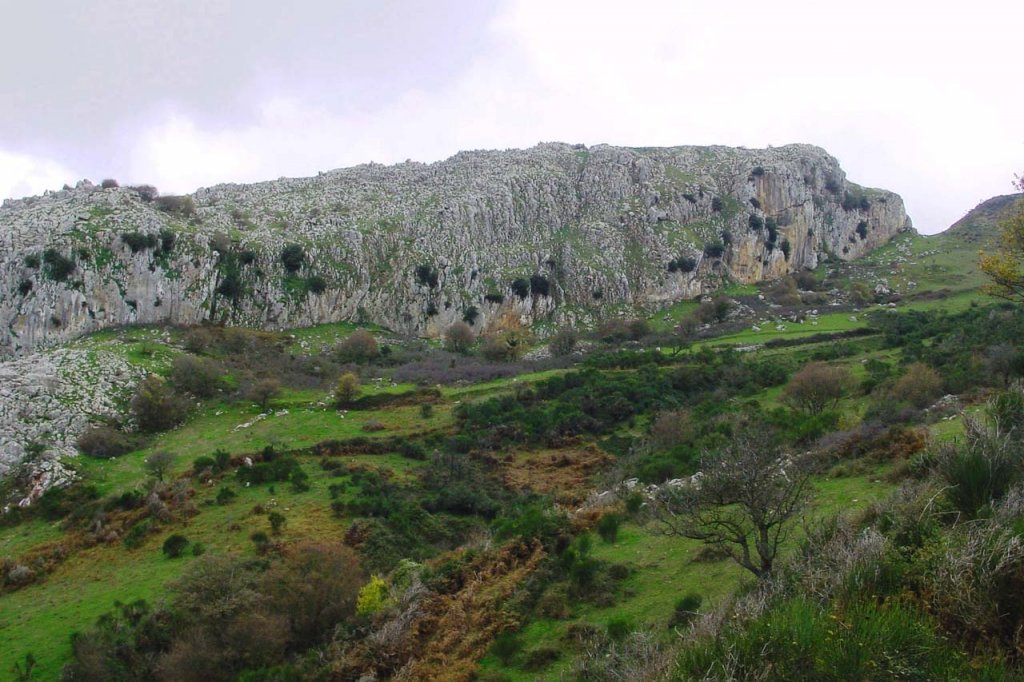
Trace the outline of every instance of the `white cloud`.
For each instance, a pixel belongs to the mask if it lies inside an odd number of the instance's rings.
[[[75,174],[59,162],[50,159],[0,150],[0,198],[17,198],[44,193],[45,190],[61,188],[65,183],[75,183]]]
[[[1024,167],[1024,137],[1017,114],[1024,109],[1024,90],[1008,86],[1017,81],[1016,32],[1024,22],[1024,6],[1002,0],[975,0],[970,10],[877,0],[839,6],[808,0],[781,0],[775,3],[637,0],[627,4],[597,0],[507,0],[456,77],[413,87],[379,82],[371,96],[354,88],[347,97],[314,97],[308,93],[339,92],[357,80],[347,71],[332,82],[329,68],[309,74],[282,63],[255,88],[247,122],[234,125],[193,114],[188,101],[136,114],[146,125],[120,133],[126,168],[113,169],[133,182],[151,182],[164,191],[183,192],[204,185],[300,175],[370,161],[439,160],[461,149],[524,146],[547,140],[635,145],[726,144],[756,147],[802,141],[823,146],[840,159],[852,180],[901,192],[918,227],[930,233],[946,227],[982,198],[1009,191],[1012,174]],[[281,73],[296,73],[286,96],[279,88]],[[425,52],[425,64],[439,56]],[[345,67],[359,71],[358,59]]]

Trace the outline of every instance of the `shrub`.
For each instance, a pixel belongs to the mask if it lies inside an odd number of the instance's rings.
[[[501,661],[503,665],[508,666],[513,660],[522,650],[522,643],[519,637],[515,633],[505,632],[498,635],[495,639],[491,648],[491,652]]]
[[[569,355],[575,350],[578,342],[578,337],[574,329],[568,328],[562,328],[552,336],[548,346],[552,356],[561,357]]]
[[[305,253],[303,247],[298,244],[288,244],[281,250],[280,259],[287,272],[292,273],[296,273],[302,266],[305,259]]]
[[[193,475],[202,475],[206,470],[213,471],[216,465],[215,461],[212,457],[203,455],[193,459],[192,468]]]
[[[713,212],[718,212],[722,211],[723,207],[723,202],[720,197],[715,196],[717,197],[713,197],[711,204],[711,208]]]
[[[237,493],[233,489],[226,487],[219,488],[215,498],[218,505],[223,506],[229,503],[237,497]]]
[[[464,312],[463,317],[463,321],[468,324],[473,325],[479,316],[479,309],[475,306],[469,306]]]
[[[358,396],[360,392],[360,382],[358,376],[351,372],[348,372],[341,375],[336,386],[334,393],[334,400],[337,405],[343,407],[351,404]]]
[[[286,517],[280,513],[275,511],[268,514],[268,520],[271,525],[272,534],[279,535],[286,521]]]
[[[106,189],[118,188],[119,184],[117,180],[112,178],[106,178],[101,181],[101,188]]]
[[[760,230],[764,228],[764,219],[756,214],[750,214],[748,221],[749,227],[753,230]]]
[[[856,231],[861,239],[866,239],[868,232],[868,225],[867,221],[861,220],[856,227]]]
[[[821,362],[812,362],[805,365],[790,381],[783,390],[783,400],[792,406],[813,415],[817,415],[834,406],[846,395],[853,382],[852,374],[846,368],[828,365]]]
[[[531,293],[538,296],[550,296],[550,282],[545,276],[538,274],[531,275],[529,282]]]
[[[697,260],[690,256],[681,256],[669,262],[668,269],[670,272],[674,272],[678,271],[684,273],[688,273],[694,271],[697,267]]]
[[[110,458],[125,454],[134,450],[139,446],[138,439],[110,426],[103,425],[89,427],[77,438],[77,447],[82,453],[99,458]]]
[[[449,327],[445,334],[445,344],[447,349],[452,352],[465,353],[471,348],[475,341],[475,336],[470,326],[465,322],[457,322]]]
[[[370,333],[363,329],[358,329],[344,339],[339,342],[335,349],[335,358],[342,363],[354,363],[361,364],[369,362],[377,358],[380,353],[377,339]]]
[[[146,249],[153,249],[158,245],[159,241],[156,235],[152,234],[144,234],[137,231],[133,231],[121,234],[121,241],[131,249],[132,253],[137,253]]]
[[[38,269],[40,266],[40,257],[35,254],[29,254],[24,257],[23,262],[24,266],[31,269]]]
[[[436,288],[439,283],[439,271],[433,266],[429,264],[419,264],[415,270],[415,276],[417,283],[422,286],[426,286],[432,289]]]
[[[484,297],[485,301],[491,303],[500,304],[504,302],[504,295],[500,293],[496,292],[488,292]]]
[[[130,403],[130,410],[142,432],[155,432],[167,430],[177,425],[187,416],[188,402],[172,390],[166,381],[155,375],[151,375],[140,383]]]
[[[196,213],[196,207],[193,199],[189,196],[173,196],[169,195],[154,198],[154,204],[158,210],[177,215],[186,218],[192,218]]]
[[[211,360],[190,355],[180,355],[173,360],[170,376],[171,382],[177,390],[189,393],[199,398],[208,398],[217,394],[223,387],[223,370],[219,363]]]
[[[52,248],[48,248],[43,253],[42,259],[45,266],[45,275],[54,281],[61,282],[66,281],[69,276],[75,271],[76,267],[75,262],[71,259],[64,256]]]
[[[148,203],[153,201],[158,196],[158,192],[157,188],[151,185],[139,185],[137,186],[133,186],[129,188],[135,192],[141,201]]]
[[[918,680],[975,679],[967,662],[961,661],[953,647],[947,645],[928,618],[897,602],[878,606],[873,602],[848,604],[843,610],[823,608],[809,599],[796,597],[775,605],[748,622],[726,630],[715,639],[696,641],[686,646],[679,660],[681,677],[688,679],[730,679],[732,671],[765,671],[764,680],[876,680],[905,678]]]
[[[177,234],[172,230],[168,228],[163,228],[159,231],[159,235],[161,250],[166,253],[170,253],[174,248],[177,242]]]
[[[891,390],[891,394],[895,399],[907,402],[920,409],[928,406],[941,395],[943,386],[942,378],[936,370],[922,363],[912,363],[906,370],[903,376],[895,382]]]
[[[620,641],[626,638],[633,630],[633,625],[627,618],[614,618],[606,623],[606,630],[609,638],[614,641]]]
[[[322,276],[314,275],[306,279],[305,286],[306,290],[311,293],[317,295],[324,293],[327,289],[327,282]]]
[[[387,607],[389,602],[389,589],[387,584],[381,577],[374,575],[359,591],[356,602],[356,612],[360,615],[371,615],[380,611]]]
[[[613,513],[606,513],[601,518],[596,525],[596,531],[605,543],[614,543],[617,539],[618,532],[622,521],[621,517],[617,514]]]
[[[433,416],[433,405],[429,403],[421,404],[419,410],[421,418],[427,419]]]
[[[725,247],[723,243],[719,241],[713,241],[705,244],[703,252],[706,257],[715,259],[720,258],[725,254]]]
[[[399,448],[399,452],[401,456],[407,459],[421,461],[426,460],[426,452],[423,446],[417,443],[409,442],[408,441],[403,443]]]
[[[703,602],[703,597],[696,593],[692,592],[677,600],[673,613],[668,624],[670,628],[683,627],[687,626],[695,617],[699,615],[699,610]]]
[[[490,335],[486,337],[480,350],[481,355],[487,360],[493,362],[502,362],[510,359],[510,349],[503,339],[497,335]]]
[[[514,294],[521,299],[527,298],[530,294],[530,281],[524,278],[516,278],[511,284],[511,288]]]
[[[168,558],[179,558],[183,553],[189,542],[187,538],[180,534],[172,534],[164,541],[162,549],[164,555]]]
[[[523,663],[523,669],[532,672],[537,672],[547,668],[560,658],[561,654],[560,650],[551,646],[541,646],[530,651],[525,655]]]

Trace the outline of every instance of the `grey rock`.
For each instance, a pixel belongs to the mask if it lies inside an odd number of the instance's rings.
[[[16,357],[111,326],[140,323],[196,323],[208,319],[272,330],[342,320],[373,322],[404,333],[436,337],[474,305],[479,311],[478,327],[485,328],[507,315],[525,322],[592,323],[606,305],[630,305],[648,311],[716,288],[726,274],[741,282],[755,282],[816,265],[825,254],[852,260],[911,226],[901,199],[891,192],[861,188],[848,182],[837,161],[820,148],[801,144],[761,150],[716,147],[628,148],[551,143],[524,150],[462,152],[439,163],[369,164],[304,178],[206,188],[193,193],[195,216],[163,211],[128,188],[100,190],[88,183],[40,197],[5,201],[0,209],[0,357]],[[75,270],[62,282],[48,275],[49,266],[28,267],[26,257],[40,257],[49,248],[75,261]],[[123,237],[128,232],[157,237],[163,229],[177,236],[171,251],[145,246],[132,250]],[[512,280],[533,275],[547,278],[550,292],[520,298],[512,291]],[[287,273],[279,257],[283,246],[299,243],[307,256],[297,273]],[[703,256],[705,244],[723,239],[730,238],[722,258]],[[234,298],[216,293],[235,270],[241,294]],[[682,256],[697,260],[693,272],[670,271],[669,262]],[[774,242],[766,229],[751,228],[751,214],[778,224]],[[434,267],[437,285],[416,280],[419,265]],[[848,210],[841,205],[847,191],[867,200]],[[210,247],[217,240],[233,254],[225,258]]]

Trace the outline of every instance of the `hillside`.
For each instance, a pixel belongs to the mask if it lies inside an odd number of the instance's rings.
[[[0,485],[5,501],[35,500],[0,517],[0,677],[33,667],[33,680],[70,679],[204,679],[617,680],[1019,679],[1020,575],[1024,575],[1023,506],[1024,394],[1012,384],[1024,375],[1019,349],[1024,314],[980,295],[976,244],[957,229],[929,237],[906,231],[858,259],[824,258],[818,268],[764,281],[729,281],[714,294],[656,309],[612,306],[592,329],[563,326],[545,337],[519,322],[488,331],[476,324],[465,348],[372,325],[340,322],[276,331],[217,325],[134,325],[102,330],[3,364],[4,444],[23,443]],[[698,491],[724,457],[768,452],[765,485],[804,480],[799,511],[779,536],[770,577],[756,576],[729,553],[730,544],[680,537],[658,512],[674,492]],[[825,369],[823,399],[817,406],[794,399],[802,376]],[[167,410],[140,411],[129,404],[145,376]],[[335,390],[348,372],[359,382],[351,395]],[[78,447],[74,433],[91,425],[92,439]]]
[[[551,143],[526,150],[464,152],[437,164],[364,165],[307,178],[207,188],[185,197],[155,197],[153,188],[101,188],[88,183],[40,197],[5,202],[0,210],[0,355],[18,355],[107,328],[128,324],[197,324],[205,320],[272,330],[346,320],[377,324],[401,333],[435,337],[454,322],[466,318],[486,329],[511,314],[529,325],[587,324],[619,306],[650,310],[721,287],[724,281],[753,283],[815,266],[824,256],[853,260],[910,226],[899,196],[849,183],[836,160],[819,148],[803,145],[756,150],[715,147],[625,148]]]

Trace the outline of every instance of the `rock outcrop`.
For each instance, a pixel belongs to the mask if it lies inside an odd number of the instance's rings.
[[[40,353],[0,364],[0,482],[12,477],[24,496],[20,504],[27,504],[47,489],[71,481],[74,475],[61,462],[62,458],[76,455],[76,439],[94,417],[119,417],[132,389],[145,372],[115,353],[103,350],[64,348]]]
[[[610,306],[649,309],[718,288],[727,278],[749,283],[816,266],[824,256],[852,260],[910,226],[900,196],[848,183],[837,161],[819,148],[802,144],[756,151],[718,147],[624,148],[550,143],[526,150],[464,152],[434,164],[365,165],[305,178],[201,189],[189,197],[155,199],[130,188],[100,188],[87,183],[39,197],[6,201],[0,209],[0,356],[16,356],[110,326],[140,323],[196,323],[207,319],[264,328],[280,328],[343,320],[370,321],[407,334],[435,335],[464,316],[483,328],[510,314],[525,322],[589,323]]]

